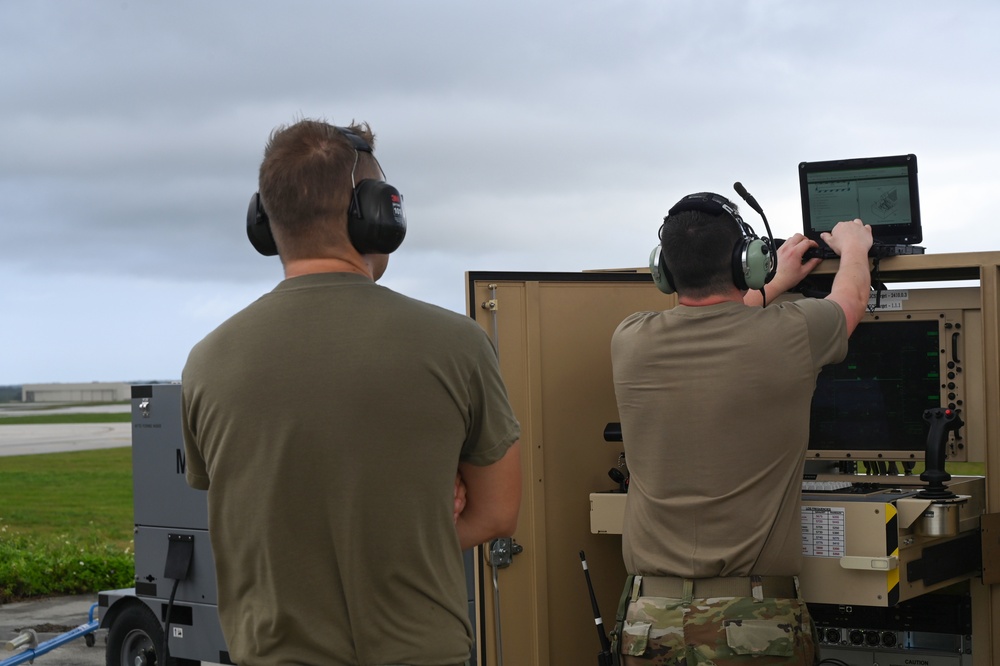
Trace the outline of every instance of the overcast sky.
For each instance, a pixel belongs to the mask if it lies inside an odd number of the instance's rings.
[[[570,271],[645,265],[664,212],[685,193],[712,189],[734,198],[732,183],[739,179],[763,206],[776,236],[787,237],[801,228],[797,165],[802,161],[916,153],[927,252],[1000,250],[1000,229],[994,213],[1000,142],[997,125],[1000,4],[994,2],[741,0],[551,1],[484,3],[455,0],[328,2],[2,0],[0,13],[0,383],[177,380],[191,345],[282,279],[279,261],[257,255],[245,237],[246,210],[267,136],[273,127],[304,117],[369,122],[377,136],[376,152],[390,182],[404,194],[409,229],[382,282],[392,289],[464,313],[464,271]],[[763,232],[761,220],[744,205],[745,219]]]

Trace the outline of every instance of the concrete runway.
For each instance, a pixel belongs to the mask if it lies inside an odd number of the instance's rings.
[[[26,455],[131,446],[131,423],[58,424],[4,425],[0,418],[0,456]],[[16,416],[43,413],[48,414],[71,413],[129,413],[131,405],[80,406],[64,408],[47,408],[43,411],[36,406],[5,405],[0,411],[0,416]]]
[[[0,425],[0,456],[31,455],[36,454],[87,450],[131,446],[131,423],[106,423],[104,424],[56,424],[34,425]]]

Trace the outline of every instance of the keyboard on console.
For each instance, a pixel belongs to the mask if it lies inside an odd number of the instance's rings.
[[[847,481],[830,481],[802,480],[802,492],[834,492],[847,490],[848,492],[852,488],[853,484]]]
[[[882,491],[883,487],[879,483],[873,482],[866,482],[839,480],[810,480],[804,479],[802,482],[802,492],[807,493],[818,493],[864,495]]]

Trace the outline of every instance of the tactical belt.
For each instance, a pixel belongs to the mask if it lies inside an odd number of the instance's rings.
[[[795,578],[791,576],[751,576],[747,577],[725,577],[694,579],[686,579],[692,584],[691,593],[694,598],[735,597],[752,597],[755,583],[760,585],[760,593],[766,598],[797,598]],[[666,577],[643,575],[641,582],[641,595],[645,596],[675,598],[683,598],[685,579],[678,577]]]

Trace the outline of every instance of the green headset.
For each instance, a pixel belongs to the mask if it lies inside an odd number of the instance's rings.
[[[661,292],[671,294],[676,292],[673,277],[666,263],[662,246],[663,226],[671,216],[684,212],[701,212],[714,216],[728,214],[739,228],[741,237],[734,247],[732,254],[732,275],[735,285],[742,290],[760,290],[773,278],[776,270],[776,255],[771,238],[761,239],[739,214],[732,202],[717,194],[705,192],[685,196],[670,209],[659,231],[660,243],[652,251],[648,262],[653,281]]]

